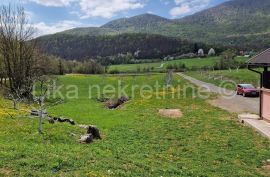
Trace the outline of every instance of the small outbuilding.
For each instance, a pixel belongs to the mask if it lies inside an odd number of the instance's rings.
[[[248,61],[248,69],[259,74],[260,76],[260,117],[265,120],[269,122],[270,122],[270,72],[268,69],[270,66],[270,48],[255,56]]]

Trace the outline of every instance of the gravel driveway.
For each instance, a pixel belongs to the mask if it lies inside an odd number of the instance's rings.
[[[259,114],[259,98],[247,97],[245,97],[238,95],[233,91],[229,90],[216,86],[213,84],[207,83],[186,75],[182,73],[178,73],[176,74],[196,85],[202,88],[204,88],[211,92],[217,93],[220,95],[218,99],[207,101],[211,104],[215,106],[228,111],[232,113],[239,113],[237,114],[246,113],[252,113]]]

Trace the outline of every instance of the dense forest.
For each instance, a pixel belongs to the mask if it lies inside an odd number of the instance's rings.
[[[203,48],[206,51],[212,48],[203,44],[196,44],[183,40],[177,38],[167,37],[159,35],[134,33],[132,34],[109,35],[105,36],[77,36],[65,34],[59,34],[47,36],[38,39],[39,43],[46,52],[59,57],[70,60],[76,59],[78,60],[88,58],[93,58],[111,56],[115,56],[115,55],[131,53],[131,55],[137,59],[141,59],[162,58],[175,53],[179,54],[179,55],[193,52],[197,52],[199,48]]]

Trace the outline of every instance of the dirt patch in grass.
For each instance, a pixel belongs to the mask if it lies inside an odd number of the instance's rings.
[[[256,170],[261,174],[263,175],[261,176],[270,176],[270,159],[266,160],[263,160],[262,162],[262,166],[258,167]]]
[[[263,166],[263,168],[264,169],[270,172],[270,165],[267,165]]]
[[[0,177],[2,175],[6,176],[10,176],[12,174],[12,170],[10,169],[4,168],[0,168]]]
[[[180,109],[160,109],[159,111],[159,115],[163,116],[164,117],[175,119],[180,118],[184,115],[183,114]]]
[[[127,97],[123,96],[121,97],[115,101],[111,100],[111,99],[105,102],[105,106],[109,109],[116,109],[120,107],[122,105],[128,101],[129,101],[129,98]]]

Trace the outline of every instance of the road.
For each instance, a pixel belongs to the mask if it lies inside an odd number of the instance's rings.
[[[259,114],[259,98],[248,97],[244,97],[239,95],[236,95],[234,91],[229,90],[216,86],[213,84],[207,83],[196,79],[186,75],[182,73],[177,73],[177,75],[178,75],[192,83],[202,88],[206,88],[208,91],[212,92],[217,93],[221,96],[214,100],[210,100],[209,103],[215,106],[228,111],[232,113],[239,113],[237,114],[246,113],[250,113]]]

